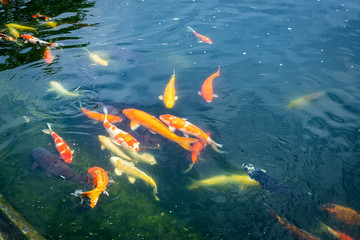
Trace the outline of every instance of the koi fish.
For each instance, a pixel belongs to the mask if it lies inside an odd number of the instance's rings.
[[[213,44],[213,41],[209,38],[205,36],[198,33],[190,27],[188,25],[187,27],[188,29],[193,32],[193,34],[197,37],[203,42],[210,43],[208,44]]]
[[[108,176],[105,170],[99,167],[93,167],[88,170],[88,179],[89,183],[92,183],[94,189],[90,191],[87,192],[77,191],[72,195],[79,196],[82,198],[86,197],[90,198],[90,203],[91,209],[95,207],[98,201],[99,197],[100,194],[103,193],[109,196],[109,195],[106,190],[106,189],[108,182]]]
[[[89,55],[89,57],[94,63],[94,65],[99,64],[103,66],[108,66],[108,59],[107,61],[108,56],[105,53],[97,51],[93,52],[91,52],[86,48],[82,48],[87,51]]]
[[[291,224],[282,218],[277,215],[276,214],[267,204],[263,204],[267,207],[269,213],[275,217],[285,229],[292,233],[295,238],[295,239],[304,240],[304,239],[309,240],[319,240],[321,239],[317,237],[310,233]]]
[[[129,176],[128,177],[130,183],[134,183],[137,177],[138,178],[144,180],[145,182],[149,184],[153,187],[153,191],[155,198],[155,199],[159,201],[159,199],[157,196],[158,192],[157,190],[157,186],[154,180],[149,176],[142,171],[135,167],[133,163],[129,162],[118,157],[114,156],[110,158],[110,162],[112,163],[115,168],[115,174],[119,175],[123,175],[121,174],[124,173]]]
[[[43,15],[37,14],[33,15],[32,17],[37,19],[38,20],[45,21],[49,21],[53,20],[49,17]]]
[[[100,113],[93,111],[88,110],[84,108],[82,108],[82,112],[90,118],[96,120],[100,122],[104,122],[105,118],[105,114]],[[107,115],[107,120],[111,123],[117,123],[122,121],[122,118],[118,116],[112,115]]]
[[[187,150],[192,151],[192,146],[189,144],[196,142],[197,140],[193,138],[180,137],[171,131],[160,121],[153,116],[152,116],[147,113],[136,109],[132,108],[130,109],[125,109],[122,111],[125,116],[129,119],[131,120],[131,129],[134,130],[139,127],[139,125],[146,127],[149,131],[153,133],[157,133],[170,140],[177,143],[181,146]]]
[[[336,239],[343,240],[353,240],[353,238],[352,238],[344,233],[343,233],[339,231],[334,230],[328,226],[321,222],[320,221],[321,226],[334,236]]]
[[[204,144],[200,141],[198,141],[193,144],[193,149],[191,153],[191,157],[192,163],[190,164],[188,169],[183,172],[184,173],[185,173],[191,170],[197,160],[197,157],[202,149],[207,145],[205,144]]]
[[[36,29],[32,27],[29,27],[13,23],[10,23],[5,25],[9,28],[14,28],[20,30],[29,30],[34,32],[37,33]]]
[[[44,59],[47,64],[53,63],[52,62],[54,58],[54,57],[49,47],[46,47],[44,51]]]
[[[70,149],[66,143],[56,132],[52,131],[50,123],[47,123],[49,130],[45,129],[43,131],[44,133],[49,134],[53,137],[55,144],[56,147],[61,157],[65,163],[70,164],[72,161],[72,159],[74,151],[70,150]]]
[[[52,43],[44,41],[33,36],[29,34],[23,34],[21,35],[22,37],[25,41],[25,43],[28,43],[29,42],[36,45],[41,46],[53,47],[57,47],[59,45],[56,43]]]
[[[17,43],[17,39],[14,38],[5,34],[1,33],[0,34],[0,39],[13,42]]]
[[[8,27],[10,34],[16,38],[19,38],[20,36],[20,34],[15,28],[11,27],[8,26]]]
[[[0,0],[0,4],[7,5],[9,4],[9,1],[7,0]]]
[[[212,83],[215,78],[220,76],[220,67],[219,65],[218,71],[207,78],[204,82],[201,89],[201,92],[198,92],[199,95],[203,97],[206,101],[207,102],[211,102],[214,96],[215,97],[219,97],[215,94],[213,94],[213,88]]]
[[[288,108],[300,108],[304,106],[308,103],[317,99],[323,95],[325,93],[322,91],[320,92],[314,93],[300,97],[290,101],[287,105]]]
[[[360,226],[360,214],[358,213],[354,210],[353,209],[334,204],[329,203],[322,205],[322,209],[325,210],[333,216],[347,224]]]
[[[190,190],[191,190],[204,186],[218,186],[235,185],[239,186],[241,190],[246,189],[244,188],[254,186],[258,186],[260,185],[257,181],[252,179],[247,175],[219,175],[210,178],[198,181],[194,180],[192,184],[186,187]]]
[[[107,109],[103,106],[103,110],[105,114],[104,125],[104,126],[110,137],[115,144],[129,148],[131,150],[135,151],[139,151],[139,142],[132,136],[128,133],[118,128],[112,124],[107,120]]]
[[[64,88],[61,84],[55,81],[50,81],[50,84],[51,88],[47,90],[50,91],[55,91],[58,95],[62,96],[77,97],[81,94],[74,92],[80,88],[81,87],[79,87],[74,90],[70,92]]]
[[[222,145],[215,142],[210,138],[209,134],[206,133],[196,126],[189,122],[184,119],[168,114],[165,115],[160,115],[160,120],[169,126],[170,131],[174,132],[172,131],[178,130],[185,134],[185,136],[187,135],[194,136],[198,138],[202,141],[204,146],[207,142],[216,152],[222,153],[224,153],[225,152],[220,150],[216,147],[222,147]]]
[[[39,166],[46,172],[49,177],[52,176],[60,177],[62,178],[71,180],[79,183],[85,185],[87,182],[87,177],[76,174],[71,168],[71,167],[49,152],[46,149],[42,148],[34,148],[32,151],[32,157],[34,160],[34,162],[31,168],[33,170],[37,168]]]
[[[164,93],[164,95],[160,95],[159,98],[161,101],[162,99],[164,103],[167,108],[172,108],[175,102],[178,98],[176,95],[175,86],[174,87],[175,79],[175,70],[174,68],[173,74],[166,87]]]
[[[99,140],[102,144],[102,149],[106,148],[107,149],[116,155],[128,161],[137,162],[141,162],[153,165],[157,163],[155,159],[151,154],[147,153],[139,154],[138,152],[130,150],[128,147],[119,146],[126,152],[125,154],[118,146],[114,144],[110,138],[105,136],[99,135]],[[126,155],[127,152],[128,155]]]

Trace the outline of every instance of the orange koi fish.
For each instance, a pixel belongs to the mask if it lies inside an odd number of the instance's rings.
[[[295,238],[295,239],[302,240],[306,239],[307,240],[319,240],[321,239],[317,237],[312,234],[293,225],[288,222],[282,218],[277,215],[276,214],[269,206],[265,204],[270,214],[274,216],[280,223],[282,226],[292,233]]]
[[[347,224],[360,226],[360,215],[354,210],[353,209],[334,204],[329,203],[323,205],[322,208],[331,214],[331,215],[344,222]]]
[[[47,64],[53,63],[52,62],[54,58],[54,57],[49,47],[46,47],[44,51],[44,59]]]
[[[17,40],[14,38],[5,34],[1,33],[0,34],[0,39],[8,41],[15,42],[17,43]]]
[[[173,131],[178,130],[182,132],[186,135],[194,136],[198,138],[202,141],[204,146],[207,143],[216,151],[220,153],[225,153],[217,148],[218,147],[222,147],[222,145],[215,142],[210,138],[209,134],[206,133],[196,126],[189,122],[184,119],[168,114],[165,115],[162,115],[158,118],[167,125],[168,125],[170,130]]]
[[[35,18],[39,20],[46,21],[50,21],[53,20],[49,17],[42,15],[38,15],[36,14],[31,17]]]
[[[92,183],[93,190],[86,192],[81,192],[77,194],[75,192],[75,194],[80,196],[81,198],[86,197],[90,198],[90,204],[91,208],[94,208],[98,201],[99,197],[100,194],[103,193],[107,195],[110,195],[106,192],[106,188],[108,183],[108,176],[105,170],[99,167],[93,167],[88,170],[88,179],[89,183]]]
[[[93,111],[88,110],[84,108],[82,108],[82,112],[90,118],[101,122],[104,122],[105,118],[105,114],[100,113]],[[122,121],[122,118],[118,117],[120,116],[111,115],[107,115],[107,120],[111,123],[117,123]]]
[[[185,173],[191,170],[197,160],[197,157],[202,149],[206,146],[206,142],[205,145],[202,141],[198,141],[193,144],[193,149],[191,153],[191,157],[192,163],[190,164],[188,169],[183,172]]]
[[[68,164],[72,163],[72,159],[74,151],[71,151],[67,144],[66,143],[56,132],[52,131],[50,123],[47,123],[49,130],[48,129],[44,129],[43,132],[47,134],[51,134],[54,140],[56,148],[64,162]]]
[[[195,36],[199,38],[202,42],[207,42],[205,43],[213,44],[213,41],[209,38],[205,36],[198,33],[190,27],[188,25],[187,27],[188,29],[193,32]]]
[[[178,98],[176,95],[175,86],[174,87],[175,79],[175,70],[174,68],[173,74],[166,87],[164,93],[164,95],[160,95],[159,98],[161,101],[162,99],[164,103],[167,108],[172,108],[175,102]]]
[[[129,148],[131,150],[135,151],[139,151],[139,142],[133,137],[128,133],[118,128],[112,124],[107,120],[107,110],[104,106],[103,110],[105,114],[104,125],[104,126],[110,137],[115,144]]]
[[[193,138],[180,137],[171,131],[160,121],[156,118],[143,111],[131,108],[132,109],[125,109],[122,111],[125,116],[131,120],[131,129],[134,130],[140,125],[146,127],[149,131],[153,133],[157,133],[170,140],[177,143],[181,146],[187,150],[192,151],[192,146],[189,144],[196,142],[197,140]]]
[[[336,239],[345,240],[353,240],[353,238],[352,238],[344,233],[343,233],[339,231],[334,230],[328,226],[321,222],[320,223],[322,226],[324,228],[333,235]]]
[[[214,96],[215,97],[219,97],[215,94],[213,94],[213,88],[212,83],[215,78],[220,76],[220,65],[217,72],[213,74],[205,80],[202,86],[201,91],[202,92],[198,92],[199,95],[203,97],[206,101],[207,102],[211,102]]]
[[[44,41],[33,36],[29,34],[23,34],[21,35],[22,37],[25,41],[25,43],[29,42],[36,45],[41,46],[45,46],[56,47],[59,45],[56,43],[52,43]]]

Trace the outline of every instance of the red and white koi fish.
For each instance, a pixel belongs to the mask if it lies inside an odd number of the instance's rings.
[[[105,114],[100,113],[93,111],[88,110],[84,108],[82,108],[82,112],[90,118],[101,122],[104,122],[105,118]],[[120,116],[110,115],[108,113],[107,118],[107,120],[111,123],[117,123],[122,121],[122,118],[118,117]]]
[[[61,157],[65,163],[70,164],[72,161],[72,157],[74,151],[70,150],[70,149],[64,140],[55,132],[51,129],[51,124],[49,123],[47,123],[47,125],[49,129],[44,129],[43,132],[47,134],[51,134],[52,138],[53,137],[55,144],[56,147]]]
[[[178,98],[176,95],[175,85],[175,70],[174,68],[173,74],[166,87],[164,93],[164,95],[160,95],[158,99],[163,100],[164,103],[167,108],[172,108]]]
[[[54,58],[54,57],[49,47],[46,47],[44,51],[44,59],[47,64],[53,63],[52,62]]]
[[[186,135],[194,136],[198,138],[202,141],[204,146],[207,143],[216,151],[220,153],[225,153],[217,148],[218,147],[222,147],[222,145],[215,142],[211,139],[209,135],[196,126],[192,124],[184,119],[174,116],[175,115],[165,114],[167,115],[162,115],[158,118],[167,125],[168,125],[170,130],[173,131],[178,130],[182,132]]]
[[[139,151],[139,142],[132,136],[128,133],[118,128],[112,124],[107,120],[107,109],[103,106],[103,110],[105,114],[104,125],[104,126],[110,137],[115,144],[129,148],[131,150],[135,151]]]
[[[196,142],[196,139],[192,138],[181,137],[175,134],[166,127],[163,123],[153,116],[147,113],[136,109],[133,108],[129,109],[125,109],[122,111],[125,116],[129,119],[131,120],[131,129],[134,130],[140,125],[144,126],[145,127],[152,133],[157,133],[170,140],[177,143],[185,149],[191,151],[192,151],[192,146],[189,144]]]
[[[215,78],[220,76],[220,67],[219,65],[218,71],[207,78],[204,82],[201,89],[201,92],[198,92],[199,95],[203,97],[206,101],[207,102],[211,102],[214,96],[215,97],[219,97],[215,94],[213,94],[213,88],[212,83]]]
[[[37,38],[29,34],[23,34],[21,35],[22,37],[25,41],[25,43],[29,42],[36,45],[40,46],[44,46],[57,47],[58,45],[57,43],[53,43],[47,42],[43,40]]]
[[[5,34],[1,33],[0,34],[0,39],[13,42],[17,43],[17,39],[14,38]]]
[[[188,29],[193,32],[193,34],[197,37],[202,41],[210,44],[213,44],[213,42],[210,38],[205,36],[198,33],[193,29],[191,27],[187,26]]]

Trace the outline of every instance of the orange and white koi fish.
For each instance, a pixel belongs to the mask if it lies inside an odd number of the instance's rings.
[[[158,118],[167,125],[168,125],[170,130],[173,131],[178,130],[182,132],[186,135],[194,136],[200,139],[203,143],[204,144],[208,143],[214,150],[220,153],[225,153],[217,148],[218,147],[222,147],[222,145],[215,142],[211,139],[209,135],[196,126],[189,122],[184,119],[174,116],[175,115],[165,114],[167,115],[162,115]]]
[[[14,38],[5,34],[1,33],[0,34],[0,39],[8,41],[15,42],[17,43],[17,39]]]
[[[103,110],[105,114],[104,125],[104,126],[110,137],[115,144],[129,148],[131,150],[135,151],[139,151],[139,142],[132,136],[128,133],[118,128],[112,124],[107,120],[107,109],[103,106]]]
[[[164,103],[167,108],[172,108],[178,98],[176,95],[175,84],[174,86],[175,80],[175,70],[174,68],[173,74],[166,87],[164,93],[164,95],[160,95],[159,98],[161,101],[162,99]]]
[[[53,137],[55,144],[56,147],[61,157],[65,163],[70,164],[72,161],[73,150],[72,152],[64,140],[55,132],[51,129],[51,124],[49,123],[47,123],[47,125],[49,129],[44,129],[43,132],[47,134],[51,134],[52,138]]]
[[[191,170],[197,160],[197,157],[202,149],[206,146],[206,143],[203,143],[202,141],[198,141],[193,144],[193,149],[191,153],[191,157],[192,163],[190,164],[188,169],[183,172],[185,173]]]
[[[197,37],[203,42],[210,43],[208,44],[213,44],[213,41],[209,38],[196,32],[195,30],[188,26],[187,27],[188,29],[193,32],[193,34]]]
[[[29,42],[36,45],[40,46],[57,47],[58,45],[57,43],[53,43],[47,42],[43,40],[37,38],[29,34],[23,34],[21,35],[22,37],[25,41],[25,43]]]
[[[106,191],[106,189],[108,182],[108,176],[105,170],[99,167],[93,167],[88,170],[88,179],[89,183],[92,183],[93,190],[87,192],[83,192],[80,190],[76,191],[74,195],[77,196],[90,198],[90,204],[91,208],[94,208],[98,202],[99,196],[102,193],[109,195]]]
[[[215,94],[213,94],[213,88],[212,83],[215,78],[220,76],[220,65],[218,68],[218,71],[207,78],[204,82],[201,89],[201,92],[198,92],[199,95],[203,97],[206,101],[207,102],[211,102],[214,96],[215,97],[219,97]]]
[[[54,57],[49,47],[46,47],[44,51],[44,59],[47,64],[53,63],[52,62],[54,58]]]
[[[156,118],[143,111],[131,108],[132,109],[125,109],[122,111],[125,116],[131,120],[131,129],[134,130],[140,125],[146,127],[149,131],[153,133],[157,133],[170,140],[177,143],[181,146],[187,150],[192,151],[192,146],[189,144],[196,142],[197,140],[193,138],[191,138],[181,137],[175,134],[171,131],[160,121]]]
[[[346,234],[339,231],[334,230],[325,224],[321,222],[320,223],[322,227],[323,228],[329,232],[334,236],[334,238],[341,240],[353,240],[353,238],[352,238]]]
[[[84,108],[82,108],[82,112],[90,118],[101,122],[104,122],[105,118],[105,114],[100,113],[93,111],[88,110]],[[123,119],[118,116],[108,114],[107,116],[107,120],[111,123],[117,123],[123,121],[121,120]]]
[[[327,203],[322,206],[322,210],[323,209],[330,213],[331,215],[344,222],[347,224],[360,226],[360,214],[358,213],[354,210],[350,208],[345,207],[335,204]]]

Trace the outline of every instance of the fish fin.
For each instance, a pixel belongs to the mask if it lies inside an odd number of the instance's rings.
[[[200,157],[198,157],[198,159],[205,162],[206,160],[204,158]]]
[[[51,134],[50,130],[48,129],[43,129],[42,131],[46,134]]]
[[[187,26],[187,27],[190,31],[195,32],[190,26]]]
[[[117,169],[115,169],[115,174],[119,176],[123,174],[123,172]]]
[[[175,100],[178,100],[178,96],[175,96]]]
[[[32,172],[33,171],[39,166],[38,162],[34,161],[34,162],[31,167]]]
[[[74,154],[75,150],[71,150],[72,156]]]
[[[217,143],[210,139],[209,144],[216,152],[221,153],[225,153],[225,151],[222,151],[217,148],[218,147],[222,147],[222,145]]]
[[[189,119],[185,118],[181,118],[186,121]]]
[[[72,92],[74,92],[80,89],[80,86],[77,87],[77,88],[71,91]]]
[[[193,163],[189,164],[189,168],[182,172],[185,173],[186,173],[190,171],[193,167],[195,163],[194,161]]]
[[[105,149],[104,145],[101,145],[101,150],[104,150]]]
[[[186,137],[189,137],[189,135],[185,133],[182,134]]]
[[[133,121],[132,120],[130,124],[131,130],[135,131],[140,125],[137,123]]]
[[[266,173],[266,170],[262,169],[259,169],[263,172]]]
[[[217,75],[219,78],[220,74],[220,64],[218,67]]]
[[[149,129],[149,131],[153,134],[157,134],[157,133]]]
[[[198,93],[198,95],[202,96],[202,94],[199,90]]]
[[[171,126],[169,126],[169,130],[172,132],[175,132],[176,130],[176,128]]]
[[[50,122],[49,124],[48,122],[47,125],[50,131],[52,131],[51,126]]]
[[[214,94],[213,93],[213,97],[220,97],[218,95]]]
[[[98,201],[99,197],[100,193],[101,195],[101,190],[97,188],[94,189],[88,192],[83,193],[82,192],[80,196],[84,196],[84,195],[90,198],[90,204],[91,208],[94,208]]]
[[[134,183],[136,179],[133,177],[128,177],[130,183],[133,184]]]
[[[154,192],[153,190],[154,194],[154,196],[157,201],[159,201],[160,200],[157,195],[158,193],[157,188],[154,188]]]
[[[180,138],[176,139],[176,142],[184,148],[190,151],[194,150],[193,149],[191,145],[190,144],[195,142],[198,141],[198,140],[194,138],[178,137]]]
[[[161,96],[157,97],[161,100],[163,100],[163,98],[164,100],[163,95],[159,95]]]

